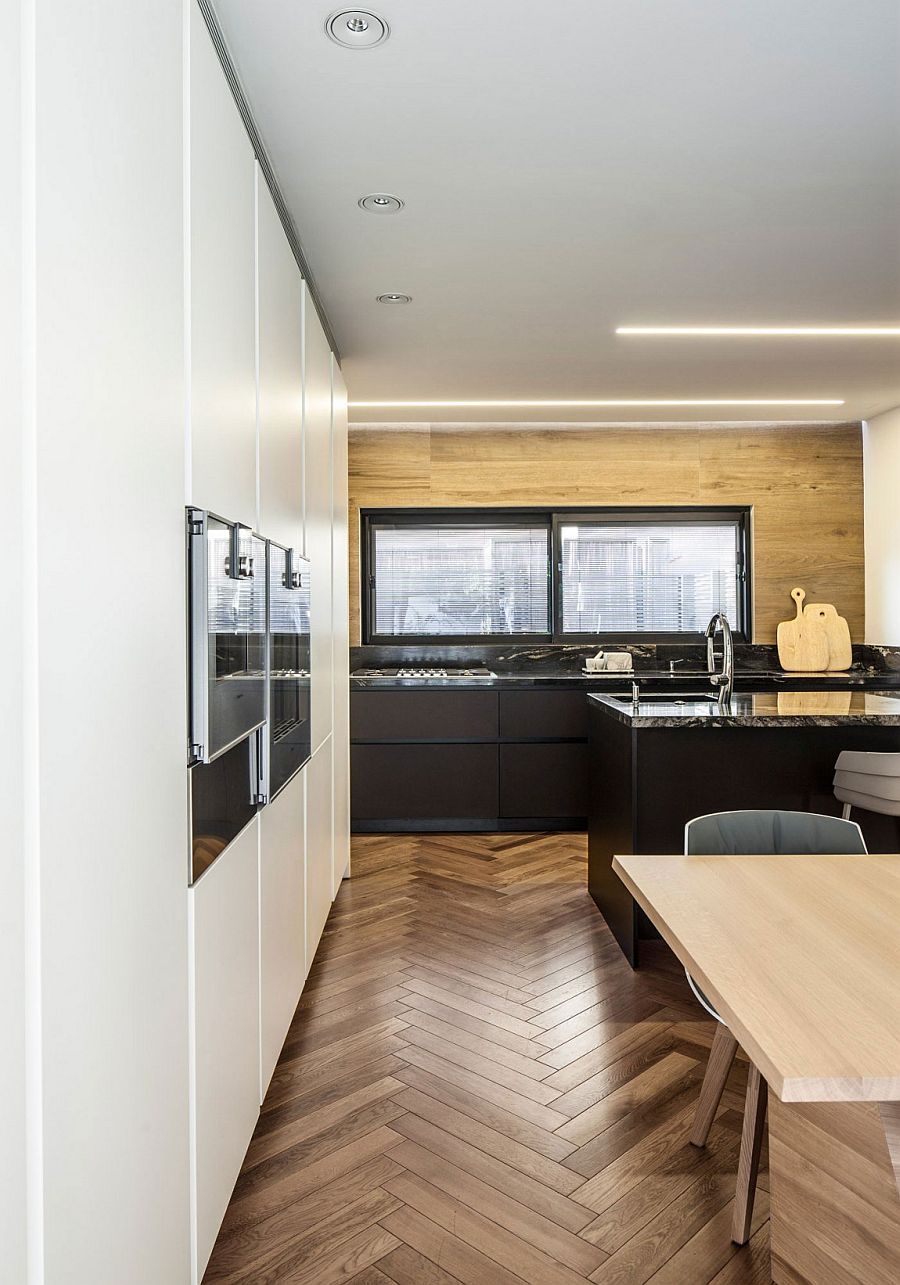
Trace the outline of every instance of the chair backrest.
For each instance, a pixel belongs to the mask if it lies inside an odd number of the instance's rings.
[[[710,814],[689,820],[685,828],[685,853],[699,855],[865,854],[867,850],[859,825],[852,821],[828,815],[780,810],[743,810]]]

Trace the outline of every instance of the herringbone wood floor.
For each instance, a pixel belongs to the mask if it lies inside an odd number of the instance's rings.
[[[752,1285],[769,1281],[766,1174],[762,1176],[751,1243],[740,1251],[728,1239],[746,1066],[738,1062],[705,1151],[685,1141],[712,1032],[664,947],[651,965],[631,973],[586,891],[583,835],[465,835],[356,837],[353,850],[354,877],[340,892],[280,1060],[205,1279],[209,1281],[434,1285],[576,1285],[587,1280],[603,1285]]]

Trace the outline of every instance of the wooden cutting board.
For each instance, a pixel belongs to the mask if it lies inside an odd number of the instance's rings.
[[[827,667],[829,671],[848,669],[852,663],[852,647],[849,627],[845,618],[839,616],[834,605],[825,603],[812,603],[805,606],[803,613],[804,628],[807,620],[815,621],[824,632],[827,639],[829,655]]]
[[[807,617],[803,610],[805,591],[798,587],[791,590],[791,596],[797,606],[795,619],[779,623],[776,636],[780,664],[785,671],[823,672],[829,668],[829,647],[828,636],[821,617],[817,614]]]

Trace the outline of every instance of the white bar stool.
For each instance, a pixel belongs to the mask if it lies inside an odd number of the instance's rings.
[[[872,812],[887,815],[900,815],[900,753],[893,752],[842,751],[837,759],[833,781],[835,797],[843,804],[843,818],[848,819],[853,806]]]

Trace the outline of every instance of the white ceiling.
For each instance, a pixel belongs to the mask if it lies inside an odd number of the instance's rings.
[[[897,324],[900,320],[900,0],[369,0],[391,25],[391,39],[373,51],[344,50],[325,38],[324,21],[337,5],[315,0],[216,0],[215,7],[337,338],[352,399],[842,397],[847,406],[823,410],[627,412],[354,411],[355,420],[842,419],[860,417],[900,404],[900,339],[674,339],[617,337],[616,324]],[[399,194],[407,207],[394,217],[360,211],[357,198],[377,190]],[[393,290],[414,296],[408,307],[379,306],[374,296]]]

